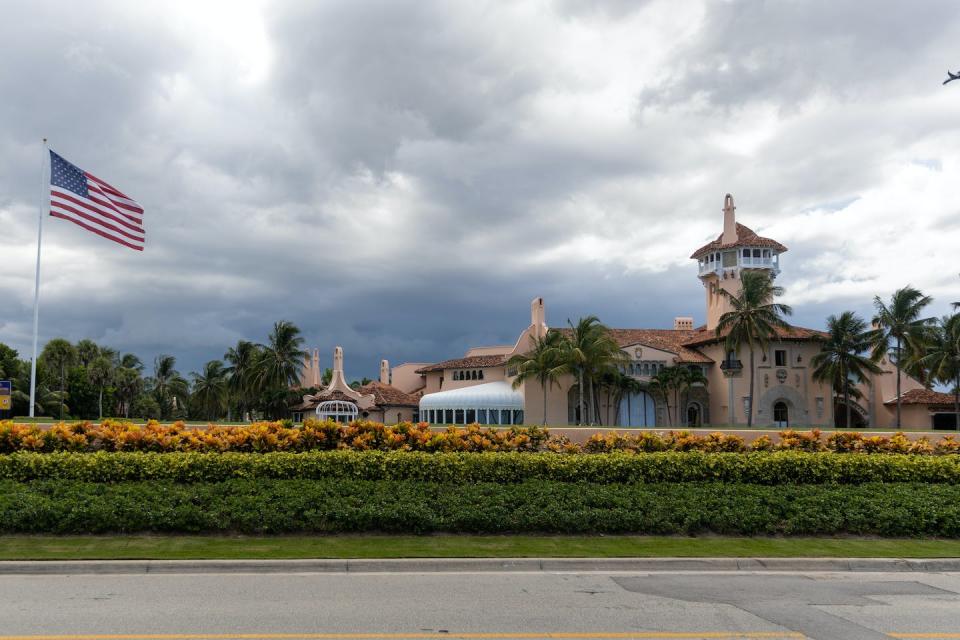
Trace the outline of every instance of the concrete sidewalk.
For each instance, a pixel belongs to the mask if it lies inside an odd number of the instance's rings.
[[[303,573],[446,573],[471,572],[746,572],[960,572],[960,558],[923,559],[874,558],[427,558],[423,559],[305,559],[283,560],[152,560],[0,561],[0,575],[183,574],[256,573],[262,574]]]

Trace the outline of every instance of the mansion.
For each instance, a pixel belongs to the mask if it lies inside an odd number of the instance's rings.
[[[621,371],[637,379],[641,390],[619,400],[600,393],[596,415],[603,426],[640,427],[684,427],[745,425],[749,405],[749,358],[746,353],[726,352],[723,336],[717,337],[716,327],[722,315],[732,309],[724,291],[736,296],[740,289],[740,275],[747,270],[764,270],[774,279],[780,272],[780,257],[788,248],[775,240],[761,236],[736,221],[734,201],[729,194],[724,199],[722,234],[692,254],[704,292],[704,323],[696,327],[693,317],[676,317],[670,329],[625,328],[609,330],[629,361]],[[437,425],[478,423],[488,425],[533,424],[545,422],[552,427],[579,423],[576,378],[568,374],[547,390],[547,408],[543,416],[543,389],[535,380],[515,388],[507,362],[513,355],[530,351],[535,340],[554,330],[548,326],[544,300],[536,297],[531,304],[530,323],[512,344],[472,347],[461,357],[439,362],[405,363],[391,368],[386,360],[381,361],[380,379],[357,389],[349,388],[344,379],[342,350],[335,349],[333,379],[318,394],[304,396],[302,403],[293,408],[296,418],[313,415],[341,420],[363,417],[384,422],[421,421]],[[896,375],[894,366],[886,359],[879,363],[883,371],[858,385],[862,398],[851,402],[852,425],[842,425],[847,415],[841,398],[836,398],[829,385],[815,381],[810,364],[825,334],[818,330],[792,326],[779,330],[766,351],[755,354],[754,425],[782,428],[795,427],[840,426],[888,428],[895,426]],[[926,428],[953,425],[951,397],[925,388],[919,381],[902,374],[902,426]],[[678,365],[698,367],[707,379],[682,395],[679,409],[648,390],[651,379],[661,368]],[[301,387],[320,387],[319,355],[315,350],[304,363]]]

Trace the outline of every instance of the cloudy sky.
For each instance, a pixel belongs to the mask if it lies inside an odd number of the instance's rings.
[[[741,222],[788,245],[781,278],[799,325],[820,327],[828,314],[851,308],[868,315],[872,298],[911,282],[936,298],[935,314],[960,298],[960,82],[942,87],[946,69],[960,68],[960,13],[954,0],[864,3],[860,0],[723,2],[610,0],[504,1],[156,2],[0,2],[0,341],[29,352],[42,136],[64,157],[132,194],[147,209],[148,249],[140,255],[58,220],[45,221],[40,337],[92,338],[151,360],[158,352],[174,353],[186,373],[241,339],[262,341],[275,320],[291,319],[324,354],[343,344],[349,377],[376,374],[378,359],[426,361],[458,356],[470,345],[511,342],[528,322],[530,299],[543,295],[552,326],[592,312],[614,327],[669,327],[675,314],[703,319],[703,292],[688,254],[721,231],[723,194],[734,193]]]

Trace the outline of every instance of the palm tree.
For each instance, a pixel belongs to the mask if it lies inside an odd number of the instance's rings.
[[[528,380],[537,380],[543,389],[543,424],[547,425],[547,406],[548,388],[556,384],[561,376],[570,370],[570,365],[564,357],[561,334],[554,332],[548,332],[544,338],[535,338],[533,349],[529,352],[512,356],[507,363],[508,369],[515,369],[517,373],[511,386],[515,389]]]
[[[189,385],[176,369],[176,358],[171,355],[161,354],[155,358],[152,385],[155,397],[161,413],[161,419],[170,417],[175,406],[184,405],[189,392]]]
[[[585,422],[592,423],[595,416],[595,382],[601,374],[624,361],[626,357],[606,326],[594,315],[579,319],[575,326],[568,318],[570,333],[561,344],[564,359],[572,372],[576,375],[578,383],[580,418],[579,424]],[[584,395],[585,384],[590,389],[589,410],[585,412]]]
[[[64,395],[57,391],[52,391],[45,385],[37,383],[34,402],[35,414],[38,416],[50,415],[54,407],[59,404],[69,412],[69,408],[62,404]],[[29,394],[17,389],[13,389],[11,397],[12,401],[28,406],[30,401]],[[26,384],[29,386],[29,379]]]
[[[201,373],[192,372],[193,384],[191,400],[206,418],[213,420],[218,419],[228,399],[229,392],[227,372],[221,360],[212,360],[205,364]]]
[[[77,356],[77,362],[80,366],[87,367],[97,358],[101,355],[101,348],[93,341],[89,339],[83,339],[78,342],[75,348]]]
[[[726,332],[726,351],[739,352],[740,347],[746,343],[749,350],[750,377],[748,397],[747,426],[752,428],[754,386],[755,378],[755,352],[757,348],[766,349],[770,340],[776,337],[778,328],[790,327],[782,317],[792,315],[792,309],[788,305],[774,302],[775,298],[785,293],[783,288],[774,284],[767,272],[747,270],[741,273],[741,288],[738,294],[734,295],[721,288],[721,292],[729,301],[734,310],[725,313],[720,317],[716,329],[716,336],[720,337]]]
[[[300,334],[300,330],[293,324],[287,321],[281,321],[274,324],[273,330],[269,336],[267,345],[262,345],[260,349],[261,355],[257,362],[255,380],[260,389],[289,388],[298,383],[306,352],[302,349],[303,339]]]
[[[616,380],[617,400],[616,407],[617,418],[619,422],[619,413],[623,398],[626,397],[627,403],[627,426],[632,426],[632,406],[631,401],[632,395],[639,394],[642,390],[642,386],[639,380],[630,375],[620,373]]]
[[[127,353],[112,352],[113,366],[113,382],[115,391],[116,407],[116,414],[125,417],[129,417],[131,403],[143,392],[143,381],[142,377],[143,363],[135,354]]]
[[[677,419],[678,423],[685,423],[687,419],[681,412],[680,397],[684,397],[683,407],[688,405],[690,391],[696,384],[707,385],[707,379],[703,371],[702,367],[694,365],[686,365],[682,364],[672,368],[677,370],[675,376],[675,383],[677,391]]]
[[[103,419],[103,396],[104,388],[113,381],[115,373],[112,359],[104,355],[100,355],[92,360],[87,366],[87,376],[91,383],[98,388],[98,407],[99,419]]]
[[[132,404],[142,392],[144,386],[142,377],[137,369],[130,367],[119,367],[115,369],[114,380],[116,398],[118,403],[118,414],[126,418],[130,418],[130,409]]]
[[[873,360],[865,355],[869,351],[874,340],[874,332],[868,329],[866,322],[851,311],[846,311],[837,316],[832,314],[827,321],[827,330],[828,336],[819,352],[811,360],[814,381],[829,383],[834,392],[842,395],[846,413],[845,427],[849,428],[851,424],[851,396],[862,396],[853,383],[860,383],[869,380],[868,374],[879,374],[883,371]]]
[[[922,310],[932,302],[932,298],[923,294],[918,290],[909,285],[894,292],[888,306],[877,295],[874,300],[876,313],[872,321],[877,330],[874,334],[873,347],[873,357],[876,362],[891,353],[891,341],[896,342],[893,350],[896,372],[896,428],[901,427],[901,373],[903,365],[913,356],[920,353],[924,337],[931,322],[930,318],[921,318]]]
[[[40,355],[40,359],[50,371],[59,371],[59,398],[60,404],[59,419],[64,419],[65,379],[66,370],[77,362],[77,351],[69,341],[61,338],[54,338],[47,343]]]
[[[949,316],[945,316],[938,321],[931,332],[930,340],[925,353],[921,360],[929,369],[931,377],[944,384],[953,384],[954,408],[956,422],[955,427],[960,432],[960,313]]]
[[[144,367],[142,362],[139,357],[134,354],[127,353],[122,355],[117,354],[117,367],[120,367],[134,370],[139,373],[142,373]]]
[[[251,342],[244,340],[240,340],[235,347],[230,347],[223,357],[229,365],[224,369],[228,380],[228,391],[238,406],[241,419],[246,415],[247,399],[253,392],[253,380],[259,356],[258,346]]]
[[[665,405],[667,421],[668,426],[673,426],[670,401],[670,395],[675,385],[676,372],[673,367],[665,367],[658,370],[656,374],[652,376],[649,383],[648,390],[655,396],[660,396]]]

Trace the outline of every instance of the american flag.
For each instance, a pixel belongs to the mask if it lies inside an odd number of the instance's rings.
[[[135,201],[111,185],[70,163],[51,150],[51,181],[50,216],[70,221],[91,232],[135,250],[143,251],[145,242],[145,232],[143,224],[144,209]]]

